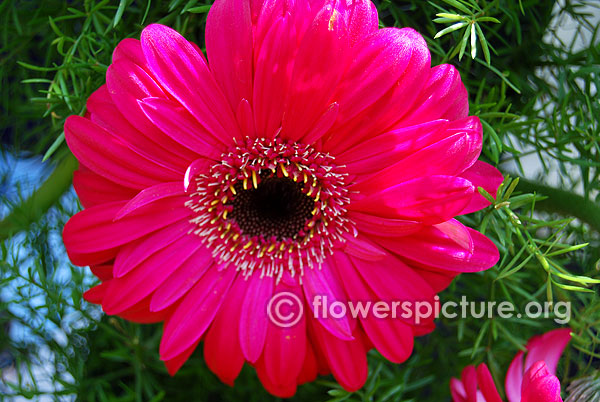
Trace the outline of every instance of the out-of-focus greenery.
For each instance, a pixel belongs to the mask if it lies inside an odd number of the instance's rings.
[[[99,308],[83,301],[81,295],[95,280],[87,271],[69,265],[59,236],[64,223],[79,207],[73,192],[56,191],[69,185],[71,166],[61,127],[69,114],[83,114],[87,96],[102,83],[115,45],[125,37],[138,37],[142,28],[153,21],[168,24],[201,46],[209,2],[196,1],[3,0],[0,5],[0,126],[3,160],[0,166],[0,195],[2,199],[0,285],[0,399],[16,396],[87,401],[272,400],[247,366],[233,388],[224,385],[206,368],[199,349],[174,378],[169,376],[158,358],[158,344],[162,329],[157,325],[139,325],[102,315]],[[564,396],[575,392],[580,401],[583,390],[598,389],[596,371],[600,365],[600,303],[596,278],[600,277],[599,140],[600,103],[598,97],[600,58],[597,21],[590,12],[600,5],[598,1],[468,0],[384,0],[377,3],[382,26],[413,26],[425,36],[433,55],[433,64],[448,62],[457,66],[470,93],[471,113],[481,117],[484,128],[483,158],[507,172],[512,169],[491,208],[460,219],[496,241],[502,256],[497,266],[483,273],[462,275],[441,296],[442,301],[459,301],[462,295],[473,301],[511,301],[519,307],[530,301],[571,301],[573,339],[559,366]],[[529,319],[439,319],[437,331],[418,339],[413,356],[403,365],[389,363],[374,351],[370,352],[370,377],[363,390],[349,395],[328,377],[300,387],[294,400],[449,401],[449,379],[460,375],[463,366],[487,362],[500,390],[509,361],[530,337],[558,326],[551,318]],[[38,184],[14,177],[6,153],[25,159],[45,156],[61,167],[48,176],[53,192],[42,185],[36,193],[26,190]],[[533,153],[544,167],[539,177],[523,169],[521,160]],[[567,42],[557,29],[572,18],[573,42]],[[555,172],[559,183],[546,181]]]

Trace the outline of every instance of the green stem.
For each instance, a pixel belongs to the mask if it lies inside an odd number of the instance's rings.
[[[549,197],[545,200],[537,202],[535,206],[547,211],[559,213],[568,216],[576,217],[583,222],[588,224],[594,231],[600,232],[600,206],[592,201],[572,192],[537,183],[520,177],[517,189],[527,193],[535,193]]]
[[[22,204],[16,206],[0,223],[0,242],[19,232],[27,229],[33,223],[38,221],[58,200],[69,188],[72,182],[73,173],[79,164],[76,159],[71,153],[59,162],[54,170],[46,180],[28,199],[24,200]]]

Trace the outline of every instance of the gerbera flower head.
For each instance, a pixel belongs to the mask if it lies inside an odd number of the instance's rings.
[[[503,178],[495,168],[477,160],[483,143],[480,120],[468,115],[467,93],[455,68],[447,64],[431,68],[429,51],[423,38],[412,29],[379,29],[377,11],[370,1],[217,0],[209,12],[206,29],[207,62],[201,50],[170,28],[155,24],[144,28],[140,40],[126,39],[117,46],[104,85],[88,98],[86,117],[70,116],[65,125],[66,142],[81,164],[73,184],[85,209],[66,223],[63,238],[72,263],[89,267],[103,282],[86,293],[85,299],[102,305],[105,312],[138,322],[165,322],[159,353],[170,373],[175,373],[203,340],[206,364],[225,382],[232,384],[245,362],[253,366],[266,389],[279,396],[292,396],[297,385],[329,372],[348,390],[360,389],[367,376],[366,352],[374,347],[391,361],[402,362],[412,353],[413,337],[433,330],[433,316],[419,322],[414,317],[387,319],[316,316],[312,299],[325,295],[330,303],[353,300],[430,301],[460,273],[479,271],[495,265],[499,251],[487,237],[459,223],[454,217],[484,208],[489,204],[476,190],[479,185],[494,195]],[[304,312],[290,325],[277,325],[267,316],[270,299],[282,293],[300,302],[293,311]]]
[[[509,402],[562,402],[561,393],[561,384],[555,374],[559,359],[571,337],[569,328],[563,328],[550,331],[542,335],[531,338],[526,345],[527,353],[526,357],[522,351],[517,354],[511,363],[507,372],[505,383],[506,396]],[[464,369],[460,380],[453,378],[450,384],[453,402],[502,402],[491,374],[486,364],[482,363],[476,368],[470,365]]]

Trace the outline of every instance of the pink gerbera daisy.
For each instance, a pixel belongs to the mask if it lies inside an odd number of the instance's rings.
[[[315,317],[310,313],[314,296],[327,296],[327,301],[370,300],[430,301],[460,273],[486,270],[498,261],[498,249],[484,236],[452,218],[489,205],[476,189],[479,185],[494,195],[502,177],[494,167],[477,160],[483,144],[480,120],[468,115],[468,96],[456,69],[448,64],[431,68],[429,51],[423,38],[412,29],[379,29],[376,9],[369,0],[343,1],[217,0],[209,12],[206,30],[207,62],[199,48],[168,27],[153,24],[143,30],[140,41],[128,38],[117,45],[105,84],[89,98],[87,117],[69,116],[65,125],[66,142],[81,164],[73,183],[85,209],[65,225],[64,241],[72,263],[90,268],[103,282],[86,293],[86,300],[101,304],[105,312],[138,322],[165,322],[159,356],[174,374],[203,340],[206,363],[225,383],[232,384],[245,362],[253,366],[267,390],[278,396],[294,395],[297,385],[330,372],[347,391],[361,388],[367,376],[366,352],[373,347],[392,362],[404,362],[412,352],[413,337],[433,330],[433,320]],[[279,326],[269,319],[266,308],[273,295],[283,292],[296,297],[304,313],[293,325]]]
[[[527,344],[527,355],[525,359],[522,351],[517,354],[510,365],[506,375],[505,388],[508,402],[562,402],[560,381],[555,375],[558,362],[563,351],[571,338],[570,329],[562,328],[531,338]],[[463,371],[460,379],[452,378],[450,385],[453,402],[502,402],[490,372],[486,364],[482,363],[477,368],[468,365]]]

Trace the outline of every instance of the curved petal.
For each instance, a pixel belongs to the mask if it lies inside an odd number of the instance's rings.
[[[543,361],[539,361],[531,366],[524,375],[521,393],[521,402],[563,402],[561,395],[561,384],[557,377],[550,373],[546,365]]]
[[[523,360],[524,354],[521,350],[515,357],[509,366],[505,380],[505,391],[509,402],[520,402],[521,398],[521,388],[523,377]]]
[[[475,163],[481,151],[482,143],[482,133],[470,130],[455,134],[422,149],[377,173],[361,178],[358,183],[352,186],[352,190],[371,192],[384,189],[396,184],[419,177],[434,175],[456,176]]]
[[[325,301],[329,304],[339,302],[346,304],[347,300],[345,293],[340,280],[332,269],[326,260],[320,269],[316,268],[308,269],[304,270],[303,283],[304,294],[308,303],[314,315],[317,319],[327,330],[340,339],[348,340],[352,340],[352,331],[355,324],[351,318],[346,315],[339,318],[335,318],[328,315],[325,318],[321,310],[326,308]],[[320,301],[320,306],[316,303]]]
[[[159,165],[136,153],[104,129],[89,120],[79,116],[69,116],[65,123],[65,138],[70,149],[79,161],[96,173],[114,182],[130,188],[139,189],[151,186],[160,182],[178,180],[182,177],[180,172],[174,171]]]
[[[128,201],[136,195],[136,190],[126,187],[120,185],[99,175],[84,167],[82,167],[73,173],[73,186],[81,202],[85,208],[116,201]]]
[[[476,187],[483,187],[495,199],[498,188],[504,179],[502,173],[494,167],[484,162],[478,160],[469,168],[460,174],[459,176],[469,180]],[[470,203],[461,213],[461,215],[477,211],[490,205],[490,202],[476,191]]]
[[[139,101],[139,105],[149,120],[159,128],[175,142],[191,150],[196,154],[211,159],[217,159],[225,148],[218,142],[191,116],[187,110],[175,102],[165,99],[149,97]]]
[[[369,235],[386,236],[394,237],[399,236],[405,236],[417,232],[422,226],[420,222],[398,219],[388,218],[384,218],[377,216],[349,210],[348,217],[355,223],[359,232],[364,232]]]
[[[151,301],[149,307],[151,311],[161,311],[169,307],[181,299],[203,276],[210,268],[215,269],[216,267],[212,265],[213,259],[210,253],[205,248],[200,248],[193,253],[189,258],[162,282],[152,295]]]
[[[317,122],[330,105],[332,96],[345,68],[348,54],[348,40],[345,25],[343,19],[338,11],[328,4],[319,12],[310,28],[302,40],[295,61],[287,99],[285,104],[281,134],[283,138],[296,141],[302,138]]]
[[[166,321],[163,335],[160,346],[160,355],[162,360],[168,360],[182,353],[201,337],[213,320],[228,293],[230,286],[238,273],[233,269],[225,269],[221,271],[212,268],[194,286],[177,307],[173,314]]]
[[[499,258],[499,252],[494,243],[485,236],[471,228],[467,228],[473,241],[474,252],[472,253],[465,249],[453,239],[435,227],[428,226],[413,235],[396,238],[371,237],[379,244],[398,255],[425,265],[445,270],[463,272],[474,272],[487,269],[495,265]]]
[[[245,358],[250,362],[256,362],[261,356],[266,338],[268,321],[267,310],[267,304],[273,294],[274,284],[274,278],[267,276],[261,278],[260,272],[255,272],[248,280],[247,284],[248,288],[244,300],[240,315],[239,335],[241,348]]]
[[[485,399],[485,402],[502,402],[500,396],[496,387],[492,376],[486,364],[480,364],[477,368],[477,379],[479,387]]]
[[[276,325],[269,319],[267,335],[263,352],[263,357],[266,368],[266,374],[276,386],[284,386],[292,380],[295,382],[302,368],[305,359],[307,338],[306,331],[306,314],[302,314],[299,320],[296,324],[289,327],[281,327]],[[301,300],[303,299],[302,290],[297,286],[288,286],[282,280],[275,288],[275,293],[284,292],[288,292],[295,295]]]
[[[192,44],[171,28],[156,24],[151,24],[143,30],[141,36],[142,48],[150,69],[162,86],[176,99],[218,140],[226,144],[231,144],[233,139],[241,137],[232,109],[214,79],[203,57]]]
[[[252,99],[253,49],[253,42],[251,8],[249,0],[217,0],[211,7],[207,17],[206,28],[206,49],[211,71],[229,101],[231,107],[234,111],[242,99]]]
[[[544,361],[550,374],[555,374],[558,362],[566,346],[571,338],[571,332],[570,328],[562,328],[560,329],[552,330],[542,335],[531,338],[528,342],[527,346],[528,352],[525,360],[524,371],[527,371],[535,362]]]
[[[369,0],[356,0],[346,5],[347,9],[346,10],[348,33],[351,46],[356,44],[371,33],[378,30],[379,26],[379,19],[376,6]]]
[[[151,127],[148,131],[141,132],[129,122],[113,102],[108,92],[106,85],[104,85],[90,96],[87,102],[87,108],[90,113],[89,119],[111,133],[114,137],[118,138],[137,154],[166,168],[179,172],[185,170],[186,164],[191,160],[197,158],[197,154],[181,146],[172,140],[155,127]],[[130,116],[136,113],[127,109],[120,109],[126,111]],[[129,105],[128,108],[133,107],[139,112],[139,105]]]
[[[377,317],[374,307],[364,314],[359,313],[359,319],[368,338],[382,355],[394,363],[402,363],[412,354],[414,338],[411,326],[397,316]],[[396,299],[390,299],[380,293],[376,294],[373,290],[373,286],[358,275],[358,269],[351,266],[359,266],[355,259],[352,263],[342,255],[336,255],[335,262],[350,298],[353,303],[364,302],[375,303],[379,300],[386,302],[403,299],[400,294],[396,293]],[[381,283],[374,284],[378,291],[382,290]]]
[[[342,340],[336,337],[328,331],[316,320],[312,318],[308,318],[308,322],[312,333],[316,338],[321,352],[325,357],[333,375],[343,388],[350,392],[360,389],[364,384],[367,378],[368,372],[368,368],[365,348],[362,342],[358,327],[353,334],[355,339],[350,341]]]
[[[168,372],[173,377],[177,372],[189,358],[193,353],[199,344],[200,340],[198,340],[187,349],[180,354],[170,359],[163,361],[166,367]]]
[[[63,239],[68,253],[90,253],[107,250],[123,245],[146,235],[180,220],[190,215],[190,210],[183,205],[188,197],[169,197],[155,202],[142,208],[119,221],[113,221],[114,218],[127,202],[116,202],[100,205],[86,209],[73,216],[66,224],[63,231]],[[150,215],[153,219],[149,220]]]
[[[106,299],[102,306],[106,314],[118,314],[128,309],[152,293],[174,272],[203,245],[193,236],[184,236],[154,254],[142,262],[134,269],[122,277],[111,280]]]
[[[254,118],[257,132],[262,134],[268,138],[273,138],[281,126],[284,111],[285,99],[291,77],[292,70],[296,47],[296,32],[290,16],[286,15],[277,19],[270,28],[259,51],[256,61],[254,80],[253,103]]]
[[[194,226],[189,221],[187,217],[181,220],[126,244],[120,249],[115,259],[114,268],[114,274],[117,278],[123,276],[133,269],[143,261],[153,254],[189,233]]]
[[[425,41],[416,31],[408,28],[403,29],[387,28],[373,33],[352,48],[352,52],[356,54],[334,98],[340,105],[340,111],[337,122],[324,145],[325,150],[338,154],[349,148],[378,134],[389,130],[412,105],[428,77],[430,68],[430,54]]]
[[[461,119],[467,116],[469,108],[467,91],[461,79],[459,72],[454,66],[447,64],[442,64],[432,68],[429,78],[423,90],[419,93],[419,97],[415,103],[415,107],[405,114],[398,125],[403,127],[441,118],[451,120]]]
[[[127,203],[117,214],[114,219],[119,220],[137,210],[158,200],[176,196],[180,196],[185,194],[183,184],[180,180],[175,182],[161,183],[143,190]]]
[[[241,349],[239,341],[238,321],[247,286],[243,277],[239,274],[235,280],[227,297],[216,316],[207,333],[204,342],[204,358],[208,367],[218,376],[221,381],[231,386],[239,374],[245,361]]]
[[[473,185],[468,180],[458,177],[434,175],[413,179],[377,192],[367,195],[363,198],[353,201],[349,206],[350,210],[361,212],[388,218],[416,221],[426,224],[433,224],[445,222],[460,213],[471,200],[474,190]]]

